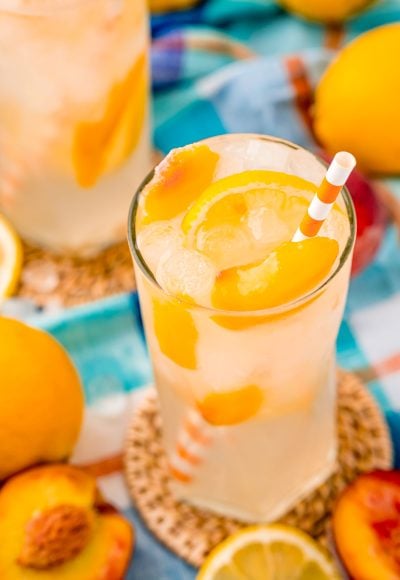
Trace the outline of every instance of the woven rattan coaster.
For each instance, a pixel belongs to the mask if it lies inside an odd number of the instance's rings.
[[[125,472],[130,493],[144,521],[157,538],[177,554],[195,566],[199,566],[211,549],[228,535],[245,524],[232,519],[215,515],[175,500],[170,491],[166,460],[161,441],[161,423],[156,392],[152,389],[138,408],[134,416],[126,444],[125,463]],[[281,521],[301,528],[326,545],[331,510],[338,493],[360,473],[377,468],[390,468],[392,459],[392,449],[386,424],[376,404],[358,378],[351,374],[340,371],[338,377],[338,423],[339,449],[337,470],[327,481],[285,515]]]
[[[61,256],[45,250],[26,245],[24,255],[24,266],[18,292],[18,297],[31,299],[40,306],[71,306],[88,302],[121,292],[132,291],[135,286],[132,262],[127,242],[123,241],[106,249],[94,257],[86,259],[69,256]]]

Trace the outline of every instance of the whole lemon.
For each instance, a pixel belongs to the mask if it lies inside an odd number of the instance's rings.
[[[308,19],[323,22],[341,22],[354,14],[362,10],[376,0],[278,0],[279,3],[286,9],[302,16]]]
[[[79,434],[83,415],[84,399],[79,377],[68,355],[58,342],[47,333],[30,327],[16,320],[0,317],[0,480],[24,468],[37,463],[64,460],[71,454]]]
[[[345,48],[327,70],[317,87],[314,118],[316,136],[330,153],[343,149],[351,151],[357,158],[359,166],[366,171],[391,174],[400,173],[400,76],[398,64],[396,60],[400,54],[400,22],[376,28],[359,37]]]

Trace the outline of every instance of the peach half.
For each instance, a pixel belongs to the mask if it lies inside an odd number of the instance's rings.
[[[338,500],[333,516],[333,529],[337,550],[351,577],[357,580],[398,580],[400,576],[400,471],[375,471],[360,476],[345,490]]]
[[[0,491],[0,579],[5,580],[71,579],[76,580],[122,580],[131,558],[134,538],[132,528],[126,519],[102,499],[93,477],[82,470],[72,466],[57,464],[30,469],[10,479]]]

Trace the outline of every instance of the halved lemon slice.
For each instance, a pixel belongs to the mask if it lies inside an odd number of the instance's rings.
[[[249,254],[254,261],[264,257],[282,241],[290,239],[304,215],[311,196],[315,188],[313,184],[297,177],[278,172],[262,170],[250,170],[220,179],[212,184],[195,200],[186,213],[182,222],[182,227],[188,245],[206,254],[222,269],[236,265],[242,265],[248,262]]]
[[[301,531],[293,527],[280,524],[270,524],[247,527],[234,534],[217,546],[206,559],[198,575],[196,580],[339,580],[340,576],[332,560],[313,539]]]
[[[18,236],[13,228],[6,218],[0,215],[0,299],[9,297],[14,291],[18,282],[21,273],[23,256],[22,244]]]

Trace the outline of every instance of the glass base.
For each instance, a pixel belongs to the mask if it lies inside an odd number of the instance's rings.
[[[337,445],[335,444],[330,453],[327,461],[322,468],[300,488],[294,490],[291,494],[284,498],[271,509],[266,512],[256,512],[247,510],[223,501],[215,501],[209,498],[205,498],[200,495],[195,495],[188,497],[187,494],[182,494],[182,487],[172,484],[172,490],[177,499],[198,508],[206,510],[247,523],[269,523],[275,521],[283,516],[309,495],[313,491],[327,480],[335,470],[337,453]]]

